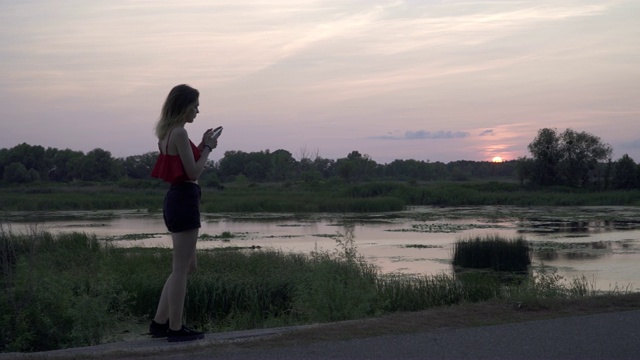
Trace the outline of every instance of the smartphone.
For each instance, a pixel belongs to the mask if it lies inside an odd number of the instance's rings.
[[[224,127],[220,126],[213,130],[213,139],[216,139],[221,135],[223,128]]]

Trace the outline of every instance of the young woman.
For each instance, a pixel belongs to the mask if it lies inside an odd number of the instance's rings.
[[[161,115],[156,126],[156,134],[159,140],[159,155],[151,176],[159,178],[171,184],[163,202],[163,214],[165,223],[172,236],[173,248],[173,257],[172,272],[166,281],[161,294],[155,316],[150,326],[149,334],[155,337],[167,337],[170,342],[195,340],[204,338],[204,334],[188,328],[182,323],[187,281],[187,275],[196,270],[196,246],[200,225],[200,214],[199,210],[201,191],[197,181],[205,166],[208,156],[217,145],[217,138],[213,134],[213,130],[209,129],[203,134],[201,143],[197,146],[190,140],[184,125],[193,122],[199,112],[199,91],[187,85],[177,85],[170,91],[162,108]]]

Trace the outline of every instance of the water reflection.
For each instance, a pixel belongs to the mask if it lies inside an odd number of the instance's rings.
[[[207,214],[203,217],[202,236],[197,246],[202,249],[223,247],[271,248],[304,253],[321,250],[336,251],[335,234],[344,231],[346,225],[353,226],[354,243],[359,253],[386,273],[415,274],[451,273],[452,246],[456,240],[471,236],[498,235],[507,238],[523,237],[532,244],[534,267],[540,264],[557,268],[560,274],[568,278],[585,274],[595,276],[597,288],[609,289],[612,284],[633,284],[632,289],[640,288],[640,208],[572,208],[570,213],[568,209],[548,208],[483,207],[454,208],[414,207],[407,211],[372,215],[350,214]],[[156,246],[171,247],[171,241],[162,220],[161,214],[150,214],[145,211],[111,211],[99,212],[5,213],[1,221],[15,232],[28,232],[32,225],[51,232],[86,232],[121,246],[152,247]]]
[[[473,291],[481,293],[486,292],[486,300],[496,293],[496,288],[502,285],[508,285],[521,284],[531,276],[531,271],[508,272],[504,272],[476,269],[464,269],[453,267],[453,272],[456,279],[465,283],[469,287],[469,291]]]
[[[536,258],[546,263],[553,262],[559,259],[559,255],[558,251],[546,250],[542,250],[544,251],[540,251],[534,252]]]
[[[569,220],[538,218],[530,218],[519,222],[520,229],[517,231],[520,233],[554,233],[577,234],[603,233],[607,232],[627,230],[635,230],[640,229],[640,222],[634,220],[626,221],[600,220]]]

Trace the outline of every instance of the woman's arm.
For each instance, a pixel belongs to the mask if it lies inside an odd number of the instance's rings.
[[[175,144],[175,148],[182,162],[186,175],[190,181],[194,181],[198,179],[204,169],[210,152],[208,147],[202,151],[200,159],[196,162],[192,151],[187,132],[184,128],[176,128],[172,133],[171,141]],[[204,148],[204,141],[202,145]]]

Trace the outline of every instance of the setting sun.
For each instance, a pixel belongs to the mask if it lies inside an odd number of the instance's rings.
[[[497,156],[493,158],[492,161],[493,162],[498,163],[503,162],[503,159],[501,157]]]

